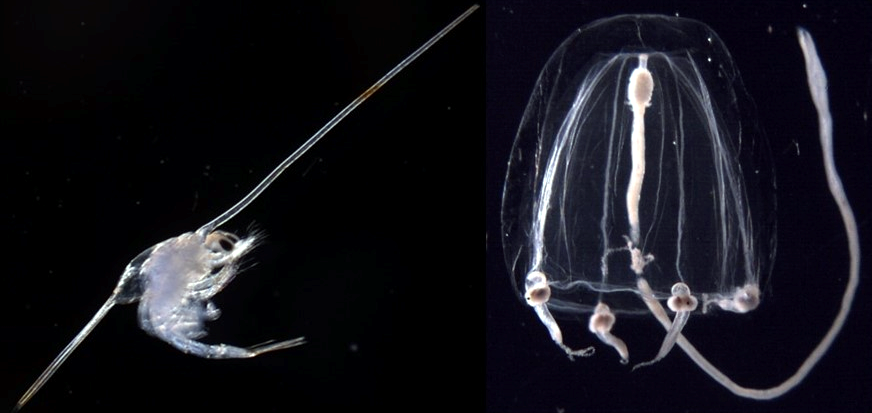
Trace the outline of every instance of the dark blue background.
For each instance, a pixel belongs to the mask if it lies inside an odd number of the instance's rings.
[[[762,305],[749,315],[718,314],[691,318],[683,334],[711,361],[740,384],[755,387],[774,386],[792,374],[821,338],[836,314],[847,277],[847,247],[842,223],[826,187],[817,139],[816,115],[809,96],[801,54],[794,31],[797,24],[806,27],[814,37],[829,79],[830,101],[834,117],[836,162],[859,222],[864,256],[869,258],[872,173],[872,143],[867,115],[872,115],[872,33],[872,6],[864,2],[842,2],[834,6],[826,2],[570,2],[490,1],[487,16],[487,221],[488,235],[487,274],[486,403],[488,412],[741,411],[862,411],[872,409],[872,368],[870,324],[872,320],[868,264],[861,265],[861,283],[847,323],[828,353],[799,387],[779,399],[761,402],[737,398],[708,377],[677,347],[659,364],[634,372],[619,363],[613,352],[586,331],[586,319],[563,323],[564,333],[598,348],[596,356],[570,362],[550,339],[533,311],[521,301],[503,261],[499,225],[500,196],[511,144],[536,79],[549,56],[572,31],[596,19],[627,13],[658,13],[698,19],[715,29],[730,51],[757,108],[759,124],[770,143],[775,162],[778,190],[778,256]],[[651,316],[619,319],[614,331],[626,340],[635,361],[655,355],[665,332]]]

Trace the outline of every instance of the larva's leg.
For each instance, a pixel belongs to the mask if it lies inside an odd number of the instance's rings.
[[[211,301],[207,301],[206,306],[206,310],[204,314],[206,319],[210,321],[217,320],[221,314],[221,310]]]
[[[222,290],[234,279],[238,269],[233,265],[222,267],[219,271],[214,271],[202,279],[198,281],[188,284],[188,290],[193,298],[199,300],[206,300],[214,296]]]
[[[207,344],[179,335],[168,335],[160,337],[176,348],[185,353],[205,358],[216,359],[245,358],[251,358],[268,352],[285,349],[305,344],[305,337],[300,337],[295,339],[278,342],[270,342],[245,348],[224,344]]]

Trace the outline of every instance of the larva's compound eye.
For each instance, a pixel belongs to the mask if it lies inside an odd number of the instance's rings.
[[[216,253],[227,252],[231,252],[235,248],[235,244],[239,241],[239,238],[233,234],[221,231],[216,231],[209,234],[206,238],[205,244],[208,249]]]

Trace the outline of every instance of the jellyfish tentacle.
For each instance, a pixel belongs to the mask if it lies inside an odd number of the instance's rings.
[[[750,283],[740,287],[736,288],[732,294],[726,297],[718,297],[711,299],[703,297],[703,313],[706,313],[711,305],[715,305],[722,310],[736,313],[743,314],[756,309],[760,302],[760,291],[759,286],[755,283]]]
[[[552,339],[567,355],[572,360],[576,357],[588,357],[594,354],[595,350],[591,347],[575,350],[564,344],[563,340],[562,333],[556,321],[547,308],[547,303],[550,298],[551,292],[547,277],[542,271],[532,271],[527,276],[525,282],[525,299],[528,305],[533,307],[540,320],[546,327]]]
[[[615,322],[616,318],[608,306],[604,302],[599,302],[595,308],[594,312],[589,321],[589,331],[593,333],[604,343],[614,348],[620,355],[622,364],[627,364],[629,360],[629,356],[628,349],[624,341],[610,332]]]
[[[832,120],[827,99],[827,79],[811,36],[804,28],[797,28],[797,35],[804,58],[809,87],[818,115],[820,141],[829,189],[842,217],[845,230],[850,258],[847,283],[842,297],[839,311],[827,332],[807,358],[792,375],[777,385],[765,388],[751,388],[742,386],[735,382],[713,365],[683,336],[679,336],[678,344],[693,361],[706,373],[731,392],[739,396],[759,400],[770,400],[783,395],[798,385],[826,353],[841,330],[850,312],[859,282],[860,252],[858,229],[853,211],[848,201],[835,166],[835,162],[832,150]],[[664,328],[668,328],[669,321],[658,302],[646,302]]]
[[[667,304],[670,309],[676,313],[666,336],[656,357],[652,360],[634,365],[633,370],[642,367],[648,366],[658,362],[664,358],[673,348],[689,318],[692,311],[696,310],[698,306],[698,300],[690,294],[690,289],[686,284],[679,282],[672,286],[672,297],[668,300]]]

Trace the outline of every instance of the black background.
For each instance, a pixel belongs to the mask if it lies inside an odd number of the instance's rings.
[[[597,348],[596,356],[571,362],[553,343],[533,311],[522,302],[503,261],[499,227],[500,196],[511,144],[536,79],[550,55],[572,31],[596,19],[627,13],[659,13],[699,19],[715,30],[731,52],[748,91],[756,103],[759,123],[773,151],[778,187],[778,251],[775,268],[761,306],[749,315],[718,314],[691,318],[683,333],[706,357],[736,381],[752,388],[776,385],[793,373],[821,338],[837,312],[847,277],[847,253],[843,227],[825,182],[817,139],[816,115],[809,96],[801,54],[794,29],[798,24],[807,28],[814,37],[829,79],[830,102],[834,118],[836,162],[860,225],[862,256],[869,258],[872,173],[872,142],[867,117],[872,114],[872,34],[872,7],[866,2],[683,2],[568,2],[491,1],[487,13],[487,209],[486,410],[491,412],[702,411],[866,411],[872,408],[872,359],[868,351],[872,343],[869,332],[871,308],[868,264],[861,265],[861,283],[848,321],[828,353],[799,387],[776,400],[759,402],[736,397],[709,378],[677,347],[659,364],[634,372],[619,363],[615,354],[586,331],[586,320],[562,323],[564,335]],[[623,337],[630,349],[631,362],[644,360],[656,354],[664,333],[652,317],[619,318],[613,333]]]
[[[243,233],[252,223],[268,233],[267,243],[251,255],[255,266],[240,275],[216,300],[224,315],[210,326],[208,341],[243,345],[306,335],[308,345],[250,360],[209,361],[183,354],[138,329],[134,306],[116,307],[29,405],[27,411],[220,409],[247,404],[253,411],[282,411],[310,407],[459,408],[468,399],[481,400],[480,359],[486,360],[486,411],[752,411],[867,410],[872,404],[869,274],[865,267],[850,318],[828,354],[797,389],[769,403],[741,399],[720,388],[678,350],[653,367],[632,373],[601,347],[596,357],[571,363],[556,349],[532,311],[519,301],[503,264],[499,233],[499,202],[510,146],[539,70],[569,32],[597,18],[632,12],[676,13],[710,24],[732,52],[775,156],[779,190],[779,247],[776,268],[762,307],[747,317],[720,315],[692,318],[685,332],[707,357],[744,385],[769,386],[790,375],[830,325],[844,286],[847,257],[841,224],[825,187],[813,113],[793,28],[799,23],[811,30],[830,78],[837,164],[858,218],[864,251],[869,251],[872,142],[865,116],[872,106],[870,7],[864,2],[823,3],[777,2],[591,2],[491,1],[334,130],[256,202],[222,229]],[[91,2],[86,5],[54,1],[3,3],[4,104],[0,116],[4,144],[2,220],[6,229],[0,310],[5,315],[0,343],[0,403],[10,406],[106,299],[127,262],[147,246],[198,227],[230,206],[342,106],[469,5],[461,2],[407,2],[229,5],[212,2]],[[466,264],[481,251],[481,233],[471,224],[481,189],[482,83],[487,47],[486,274]],[[663,332],[650,318],[626,319],[616,326],[638,357],[655,353]],[[480,299],[486,288],[486,346],[482,355]]]
[[[3,50],[2,169],[4,245],[0,308],[3,319],[0,343],[0,406],[11,408],[27,387],[105,301],[128,261],[151,245],[203,225],[236,202],[286,156],[368,86],[473,3],[452,1],[304,2],[24,1],[3,3]],[[484,14],[481,9],[364,104],[279,179],[255,203],[221,229],[244,234],[251,224],[267,233],[266,243],[250,256],[252,265],[215,299],[223,314],[204,341],[245,345],[306,335],[307,345],[249,360],[206,360],[184,354],[138,329],[135,306],[116,307],[26,407],[26,411],[188,411],[220,411],[246,406],[252,411],[283,411],[362,406],[394,411],[409,409],[410,400],[437,407],[454,406],[459,398],[481,400],[480,367],[467,363],[467,353],[480,360],[481,318],[482,277],[463,263],[480,253],[483,233],[470,225],[481,198],[483,116]],[[451,383],[433,383],[445,374],[455,376]]]

